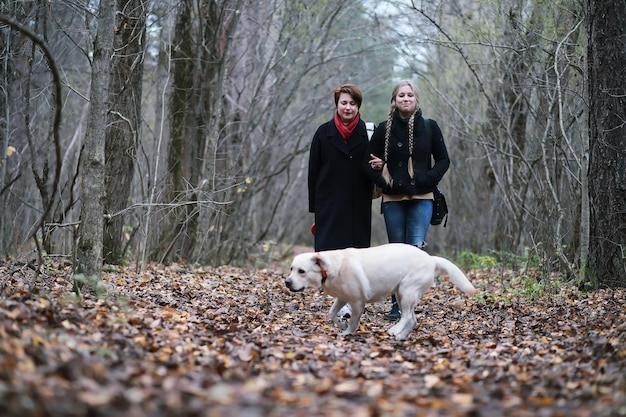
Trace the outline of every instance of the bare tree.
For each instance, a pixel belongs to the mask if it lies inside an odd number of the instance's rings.
[[[221,100],[223,85],[223,75],[226,67],[228,48],[231,42],[230,34],[235,28],[240,12],[238,8],[241,1],[201,2],[199,11],[194,9],[195,2],[183,1],[179,7],[175,32],[176,36],[173,52],[173,72],[170,125],[171,140],[168,146],[168,179],[167,202],[175,205],[162,229],[157,250],[163,260],[178,257],[189,258],[195,247],[199,209],[211,202],[199,194],[207,176],[205,170],[212,171],[212,155],[219,129]]]
[[[596,287],[626,287],[626,50],[624,46],[626,21],[626,3],[608,0],[588,0],[588,70],[590,111],[589,124],[590,145],[589,180],[590,209],[591,211],[590,247],[585,277]]]
[[[41,174],[37,171],[35,148],[33,142],[33,136],[30,125],[31,111],[25,110],[25,130],[31,156],[31,170],[41,197],[43,207],[41,216],[33,226],[29,237],[33,237],[41,261],[42,253],[37,235],[39,231],[44,250],[49,250],[50,242],[48,230],[46,227],[54,200],[57,194],[61,172],[60,126],[62,101],[61,96],[61,81],[55,61],[45,41],[33,32],[12,19],[0,15],[0,21],[4,22],[20,32],[32,41],[30,60],[33,61],[42,55],[50,71],[54,87],[53,93],[54,105],[51,134],[54,145],[54,157],[45,160]],[[14,153],[14,148],[7,145],[9,136],[7,134],[3,147],[5,156],[10,156],[9,149]],[[25,96],[26,101],[30,103],[30,88],[27,88]],[[55,166],[54,175],[50,178],[50,169],[49,162]],[[33,75],[33,66],[29,64],[28,79]],[[10,119],[8,111],[6,121],[7,127]],[[2,192],[12,185],[3,186]],[[6,173],[6,167],[2,176],[4,180]],[[2,166],[4,167],[6,161],[3,157]],[[52,179],[52,186],[49,185]]]
[[[436,249],[510,252],[534,255],[545,259],[545,268],[559,268],[572,275],[580,258],[581,180],[584,174],[583,158],[586,152],[584,85],[584,72],[580,64],[583,52],[578,42],[583,29],[583,12],[575,1],[567,6],[529,0],[521,2],[502,1],[485,4],[468,1],[426,3],[413,1],[393,17],[389,30],[406,27],[410,21],[417,21],[415,33],[407,39],[404,31],[390,40],[403,39],[407,76],[415,77],[422,88],[422,100],[425,114],[441,122],[452,159],[451,169],[442,185],[448,192],[451,214],[448,229],[432,228],[431,237]]]
[[[115,15],[115,0],[102,0],[99,5],[96,37],[94,43],[91,78],[91,87],[87,125],[87,131],[83,151],[83,162],[81,166],[82,185],[81,202],[82,200],[81,219],[75,267],[75,272],[89,278],[94,277],[99,280],[102,269],[103,227],[105,181],[105,148],[107,112],[109,108],[109,96],[111,60],[113,46]]]
[[[199,249],[195,255],[210,262],[249,261],[254,257],[260,264],[278,243],[301,241],[310,244],[308,229],[311,220],[306,203],[306,168],[310,140],[320,121],[330,119],[334,110],[332,92],[340,83],[355,82],[366,92],[383,81],[390,74],[393,63],[375,37],[369,37],[376,29],[359,3],[297,2],[265,2],[264,7],[244,8],[231,50],[231,61],[235,64],[227,75],[222,120],[226,121],[221,128],[215,156],[219,183],[216,201],[231,202],[204,214],[198,238]]]
[[[112,107],[108,113],[106,128],[105,163],[105,213],[107,219],[104,225],[103,257],[105,263],[119,264],[123,259],[125,243],[123,236],[123,229],[129,218],[124,209],[128,207],[132,181],[135,171],[136,152],[141,135],[142,88],[144,65],[144,56],[146,25],[146,0],[118,0],[118,11],[116,15],[113,58],[109,92],[109,97]]]
[[[349,81],[360,83],[365,90],[379,84],[394,66],[390,59],[377,61],[376,53],[388,53],[375,41],[367,36],[373,29],[360,3],[292,2],[275,1],[245,4],[241,2],[210,3],[199,13],[192,13],[192,4],[181,3],[175,38],[170,126],[172,138],[168,148],[170,193],[165,203],[174,205],[168,222],[160,222],[161,236],[152,257],[160,260],[182,258],[217,263],[246,259],[250,253],[279,241],[293,241],[308,235],[306,203],[295,207],[290,195],[297,193],[304,199],[306,182],[302,174],[306,168],[306,151],[320,115],[331,118],[333,109],[332,92],[336,85]],[[389,70],[380,72],[380,67],[385,61]]]
[[[77,158],[86,99],[81,92],[86,90],[87,59],[86,42],[88,32],[85,28],[90,15],[85,9],[69,6],[63,2],[48,4],[37,2],[4,2],[0,7],[0,15],[6,13],[18,24],[29,29],[39,40],[34,43],[7,26],[0,26],[5,54],[0,55],[1,67],[5,74],[0,82],[0,89],[8,99],[0,120],[7,120],[2,152],[7,164],[0,162],[3,175],[0,214],[0,246],[3,254],[21,255],[39,247],[39,254],[46,256],[70,256],[74,246],[74,231],[78,213],[75,209],[77,190]],[[56,79],[51,66],[59,69]],[[28,239],[35,231],[37,240]],[[50,58],[45,58],[44,47]],[[55,122],[55,118],[63,122]]]

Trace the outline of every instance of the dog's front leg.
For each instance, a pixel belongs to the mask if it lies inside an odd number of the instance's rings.
[[[341,309],[346,303],[346,302],[336,298],[328,314],[330,318],[340,329],[345,330],[348,326],[344,319],[338,318],[338,314]]]
[[[342,336],[349,335],[353,334],[359,325],[360,318],[364,310],[364,304],[359,304],[350,302],[350,306],[353,311],[349,320],[347,328],[341,333]]]

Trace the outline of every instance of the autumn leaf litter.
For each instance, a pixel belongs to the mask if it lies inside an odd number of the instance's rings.
[[[385,333],[391,323],[382,319],[389,303],[369,305],[354,336],[342,337],[326,316],[332,298],[313,290],[293,294],[284,288],[284,269],[194,268],[184,265],[152,266],[140,273],[128,268],[110,267],[102,278],[109,290],[99,297],[84,293],[82,299],[73,294],[70,267],[48,268],[38,277],[21,263],[0,263],[0,415],[5,416],[384,416],[626,416],[626,326],[625,289],[582,292],[561,283],[540,296],[523,293],[523,282],[513,273],[496,270],[468,271],[468,276],[482,292],[471,300],[453,287],[444,276],[424,298],[416,310],[418,325],[406,341],[396,341]]]

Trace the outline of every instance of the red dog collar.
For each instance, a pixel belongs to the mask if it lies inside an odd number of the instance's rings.
[[[322,268],[321,271],[322,279],[321,284],[324,285],[326,281],[328,276],[327,277],[327,272],[326,270]],[[317,265],[321,267],[319,263],[320,262],[316,262]],[[319,258],[319,251],[317,254]]]

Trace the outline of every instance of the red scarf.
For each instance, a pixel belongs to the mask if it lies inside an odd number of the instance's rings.
[[[348,125],[344,125],[337,113],[335,113],[334,118],[334,123],[346,143],[360,120],[360,117],[358,113],[352,121]]]

